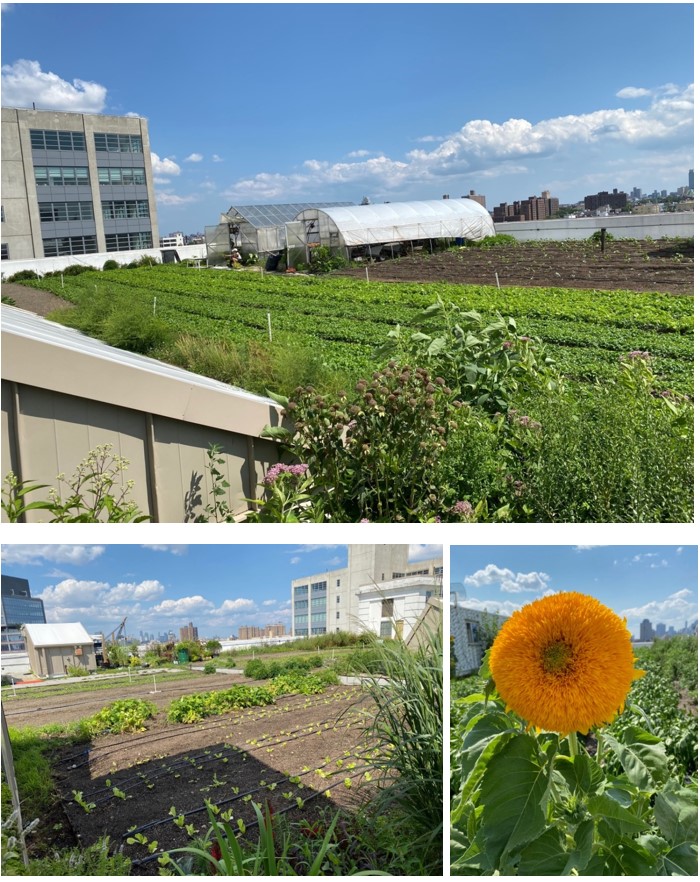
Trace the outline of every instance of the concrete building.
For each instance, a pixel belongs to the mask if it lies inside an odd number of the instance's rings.
[[[199,640],[198,633],[198,628],[190,621],[188,625],[180,628],[180,642],[190,642]]]
[[[44,606],[42,600],[38,598],[32,598],[28,580],[17,577],[2,575],[1,582],[2,615],[1,634],[1,652],[23,652],[27,650],[21,627],[26,624],[38,624],[46,622]]]
[[[646,642],[649,641],[653,641],[654,637],[654,628],[650,620],[644,619],[640,624],[640,641]]]
[[[31,669],[38,677],[53,677],[66,675],[69,666],[83,668],[89,671],[95,671],[97,667],[93,640],[81,623],[67,623],[63,624],[28,624],[23,627]]]
[[[238,640],[267,639],[285,636],[285,628],[284,624],[279,623],[261,627],[255,626],[243,625],[238,628]]]
[[[483,656],[493,632],[497,631],[506,620],[505,616],[467,608],[453,601],[450,606],[450,634],[455,661],[455,673],[457,677],[469,675],[479,670],[482,662]]]
[[[594,195],[588,195],[584,197],[584,206],[587,211],[593,211],[604,206],[609,206],[610,210],[624,209],[628,202],[628,194],[623,191],[618,191],[615,187],[612,192],[602,191]]]
[[[292,583],[292,635],[299,637],[342,631],[358,632],[369,630],[383,636],[394,636],[399,630],[406,639],[429,598],[441,596],[443,563],[441,557],[413,563],[408,563],[408,545],[349,545],[348,550],[348,567],[296,579]],[[405,623],[397,627],[392,626],[391,621]]]
[[[2,212],[1,235],[3,260],[54,257],[135,250],[156,247],[159,243],[156,206],[146,119],[9,108],[2,108]]]

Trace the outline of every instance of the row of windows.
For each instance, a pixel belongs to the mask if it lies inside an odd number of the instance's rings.
[[[96,151],[107,152],[114,152],[143,153],[143,145],[141,136],[125,134],[101,134],[95,133],[95,147]]]
[[[60,150],[73,150],[86,151],[86,146],[84,132],[70,131],[36,130],[30,130],[31,149]]]
[[[50,238],[42,240],[45,257],[97,253],[97,244],[95,235],[90,235],[86,236],[77,236]]]
[[[76,131],[34,130],[30,130],[31,149],[68,151],[72,150],[86,151],[85,133]],[[101,152],[143,153],[143,143],[140,135],[94,133],[95,150]]]
[[[115,185],[146,185],[146,179],[145,168],[98,168],[98,180],[100,185],[104,185],[108,184]]]
[[[128,218],[149,218],[149,206],[147,200],[125,200],[121,201],[102,201],[102,212],[104,220]]]
[[[35,181],[37,186],[44,186],[49,185],[58,186],[89,185],[89,175],[87,167],[49,167],[35,166],[34,170],[35,174]]]
[[[305,600],[295,600],[294,604],[295,610],[308,609],[308,600],[304,599]]]
[[[111,234],[105,236],[106,248],[107,252],[117,251],[147,249],[152,248],[152,234],[149,232],[138,232],[136,233],[129,233]]]
[[[317,608],[321,608],[326,609],[326,596],[323,597],[313,598],[311,603],[312,607]]]
[[[9,245],[6,243],[2,243],[0,246],[0,260],[10,260],[9,249]]]
[[[306,625],[308,624],[308,615],[297,615],[294,620],[295,626]]]
[[[303,585],[295,586],[294,590],[296,595],[297,594],[306,594],[308,591],[308,583],[307,585]]]
[[[36,186],[66,186],[81,185],[90,186],[88,167],[52,167],[34,166]],[[146,175],[145,168],[98,168],[98,180],[100,185],[146,185]]]
[[[311,591],[319,593],[322,592],[326,592],[327,588],[327,584],[326,580],[321,582],[311,583]]]
[[[41,222],[68,221],[94,220],[94,215],[92,202],[88,201],[79,202],[63,202],[53,203],[39,202],[39,208],[40,218]]]
[[[73,221],[79,221],[94,220],[94,215],[92,201],[75,202],[39,203],[40,222]],[[149,209],[147,200],[102,201],[102,216],[106,220],[129,218],[149,218]]]

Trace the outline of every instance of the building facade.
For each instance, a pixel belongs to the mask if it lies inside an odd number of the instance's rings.
[[[198,633],[198,627],[194,626],[192,622],[189,622],[187,626],[182,627],[179,629],[180,637],[180,642],[195,642],[199,640]]]
[[[38,624],[46,622],[44,606],[42,600],[38,598],[32,598],[28,580],[17,577],[2,575],[1,582],[2,615],[1,636],[1,652],[26,652],[26,643],[21,629],[24,624]]]
[[[2,108],[2,259],[25,259],[124,251],[158,247],[159,239],[147,124],[146,119],[8,108]]]
[[[81,623],[66,623],[64,624],[30,624],[23,627],[31,669],[38,677],[49,677],[64,676],[69,673],[69,667],[78,668],[88,671],[97,671],[94,642]]]
[[[614,188],[612,192],[602,191],[594,195],[592,194],[584,197],[584,206],[587,211],[593,211],[607,206],[613,210],[619,210],[625,208],[629,200],[627,193]]]
[[[408,545],[348,545],[348,567],[320,573],[294,580],[292,584],[292,635],[298,637],[314,636],[330,632],[375,630],[374,606],[379,605],[378,622],[387,621],[392,617],[382,615],[382,599],[396,601],[399,611],[399,594],[390,586],[393,581],[420,576],[420,584],[403,585],[403,591],[415,595],[412,601],[400,601],[401,611],[406,607],[407,614],[417,603],[422,611],[428,596],[439,595],[442,578],[442,557],[412,563],[408,563]],[[380,626],[376,633],[382,633]]]
[[[248,640],[260,638],[271,638],[285,636],[285,625],[280,623],[270,625],[262,626],[253,626],[245,625],[239,626],[237,639],[242,640]]]
[[[506,620],[506,616],[463,607],[455,602],[450,605],[450,636],[452,640],[452,650],[455,665],[454,672],[457,677],[465,676],[477,672],[481,666],[485,650],[493,636]]]

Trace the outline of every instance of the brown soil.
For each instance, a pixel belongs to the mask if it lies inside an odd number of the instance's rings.
[[[60,298],[49,292],[37,290],[15,283],[2,283],[1,290],[3,298],[8,297],[13,300],[16,307],[29,311],[41,316],[45,316],[54,311],[61,309],[71,308],[72,304]]]
[[[356,687],[333,687],[321,695],[280,697],[273,706],[247,709],[188,725],[168,723],[162,711],[145,732],[97,737],[88,745],[67,748],[53,758],[54,774],[61,801],[62,821],[83,846],[108,833],[114,846],[123,846],[124,853],[133,859],[132,875],[158,875],[157,856],[164,850],[189,845],[188,834],[174,823],[169,811],[186,814],[186,821],[204,835],[209,825],[203,799],[221,805],[222,812],[232,808],[232,827],[240,817],[250,832],[258,831],[253,801],[292,822],[304,820],[319,826],[312,835],[322,837],[327,823],[338,808],[351,809],[372,793],[377,783],[365,780],[366,756],[371,746],[363,737],[366,709],[361,692]],[[128,844],[125,840],[141,826],[153,824],[142,832],[158,844],[152,856],[145,844]],[[76,792],[95,807],[86,812],[73,798]],[[67,719],[56,697],[53,721]],[[203,679],[210,685],[216,679],[212,676]],[[174,683],[168,701],[175,695]]]
[[[596,243],[571,241],[508,244],[488,248],[466,247],[455,251],[431,253],[425,250],[394,259],[372,263],[369,269],[370,281],[399,282],[442,282],[456,284],[576,288],[607,290],[629,290],[641,292],[660,292],[689,295],[693,293],[693,239],[668,242],[628,241],[607,241],[604,254]],[[338,271],[333,274],[366,278],[366,269],[364,265]]]

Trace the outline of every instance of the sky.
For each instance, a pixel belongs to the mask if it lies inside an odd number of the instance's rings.
[[[528,603],[545,595],[562,591],[577,591],[595,597],[625,619],[632,634],[638,638],[640,621],[648,618],[655,627],[660,621],[678,630],[698,619],[698,546],[649,546],[617,545],[533,546],[452,546],[450,554],[450,580],[452,586],[459,584],[458,601],[465,606],[508,615]]]
[[[693,166],[693,4],[495,3],[305,4],[151,3],[2,4],[2,106],[147,117],[161,233],[202,231],[233,205],[318,201],[385,202],[484,194],[488,208],[547,191],[567,204],[602,190],[673,190],[688,184],[688,169]]]
[[[128,635],[138,637],[140,631],[158,634],[172,629],[176,633],[190,621],[199,628],[199,636],[226,638],[237,633],[239,625],[263,625],[283,622],[290,631],[291,580],[347,566],[347,545],[199,545],[195,544],[127,545],[23,545],[2,545],[2,574],[28,579],[32,597],[42,598],[48,623],[81,622],[90,633],[111,633],[126,615]],[[442,545],[409,545],[409,560],[423,560],[442,553]]]

